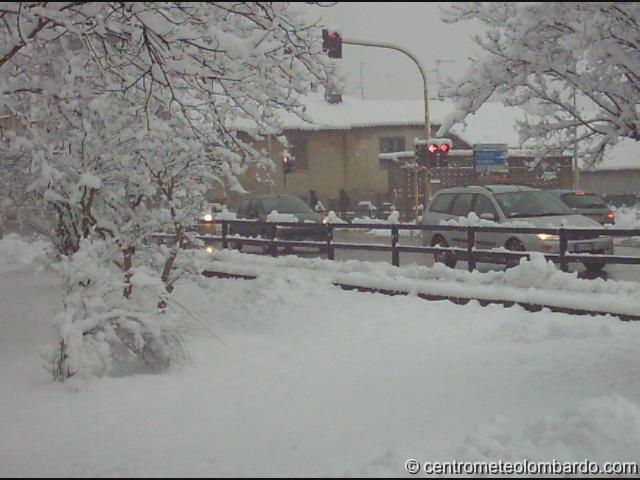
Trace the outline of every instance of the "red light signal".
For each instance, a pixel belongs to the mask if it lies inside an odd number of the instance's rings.
[[[431,168],[439,166],[443,167],[447,165],[446,158],[451,149],[452,144],[450,139],[443,138],[441,139],[431,139],[424,141],[418,141],[415,145],[415,154],[416,162],[418,165]]]
[[[289,156],[284,155],[282,159],[282,166],[283,172],[285,175],[292,172],[295,168],[295,160]]]

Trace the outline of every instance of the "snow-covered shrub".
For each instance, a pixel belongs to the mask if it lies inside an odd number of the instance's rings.
[[[105,258],[116,258],[117,254],[108,243],[83,240],[77,253],[71,257],[63,259],[56,267],[63,280],[64,290],[61,309],[53,320],[59,336],[57,347],[51,348],[47,360],[54,378],[60,381],[76,375],[82,378],[106,375],[115,371],[144,368],[150,371],[158,371],[187,358],[182,339],[180,318],[163,305],[164,285],[160,278],[149,271],[140,271],[133,274],[127,283],[120,269],[109,265]],[[122,294],[132,285],[129,295]]]

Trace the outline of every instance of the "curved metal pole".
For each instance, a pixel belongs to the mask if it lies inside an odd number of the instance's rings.
[[[426,71],[416,56],[409,51],[400,46],[388,43],[357,40],[351,39],[343,39],[342,44],[385,48],[395,50],[404,54],[410,58],[417,66],[423,81],[424,108],[425,128],[425,140],[431,139],[430,128],[430,122],[428,98],[428,88]]]

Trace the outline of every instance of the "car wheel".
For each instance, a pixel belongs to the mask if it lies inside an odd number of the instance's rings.
[[[507,250],[512,251],[525,251],[525,247],[520,240],[513,238],[508,240],[505,246]],[[519,258],[515,257],[509,257],[506,261],[507,268],[512,268],[518,266],[522,257]]]
[[[450,268],[456,268],[457,260],[454,254],[450,252],[439,252],[433,254],[436,263],[442,263],[446,266]],[[435,246],[444,248],[448,248],[449,246],[445,239],[441,236],[437,236],[432,242],[432,246]]]

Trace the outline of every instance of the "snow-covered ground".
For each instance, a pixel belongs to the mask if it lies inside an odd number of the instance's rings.
[[[13,238],[0,242],[0,475],[5,476],[324,476],[403,476],[405,460],[483,460],[638,461],[640,438],[640,371],[638,367],[639,322],[622,322],[612,317],[579,317],[548,312],[530,313],[520,308],[480,307],[476,302],[460,307],[447,302],[429,302],[413,297],[393,297],[342,291],[325,280],[346,266],[319,260],[273,259],[228,253],[214,257],[217,262],[261,269],[266,273],[254,281],[208,279],[203,288],[191,283],[179,285],[177,296],[203,324],[189,331],[191,363],[160,375],[141,375],[97,380],[91,383],[53,384],[41,365],[37,347],[53,340],[47,321],[56,303],[59,287],[55,276],[34,263],[38,250]],[[388,276],[393,267],[360,265],[361,274]],[[620,294],[634,297],[630,289]]]
[[[620,207],[615,210],[616,216],[615,224],[615,228],[621,228],[636,229],[640,228],[640,208],[634,207]]]

